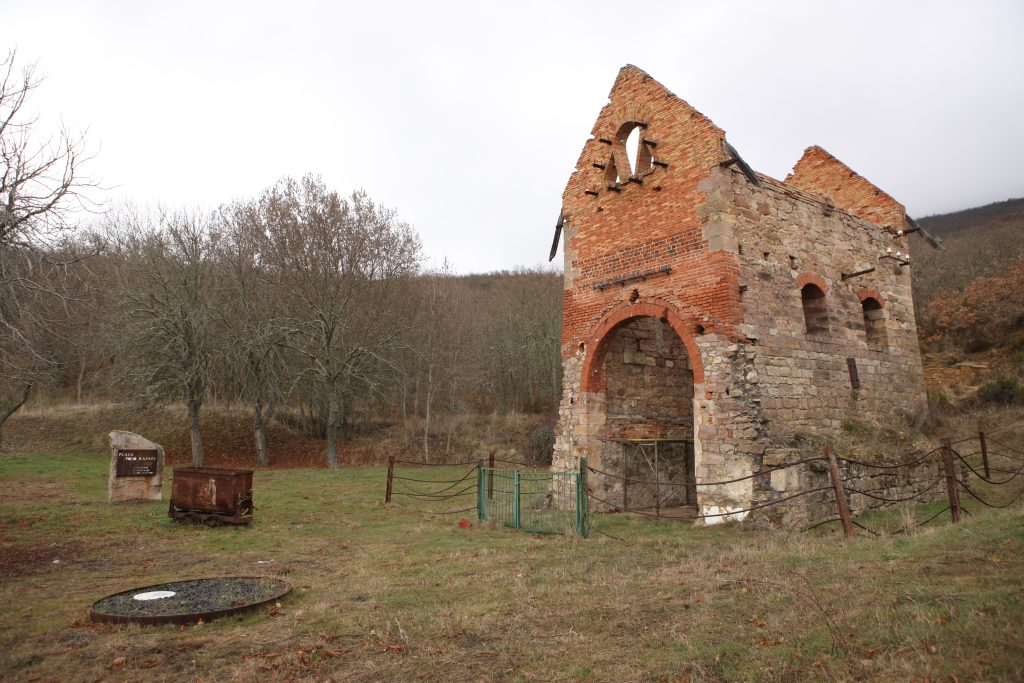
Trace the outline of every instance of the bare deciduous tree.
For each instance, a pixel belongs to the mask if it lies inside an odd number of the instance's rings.
[[[82,192],[93,184],[81,176],[82,165],[86,158],[83,137],[71,135],[63,126],[55,138],[46,139],[39,135],[37,119],[26,116],[26,103],[40,83],[33,65],[17,69],[15,52],[11,51],[0,64],[0,426],[27,401],[33,386],[55,374],[55,361],[49,353],[55,340],[71,343],[61,332],[62,313],[75,303],[64,287],[68,280],[74,278],[73,262],[54,260],[61,238],[72,228],[71,219],[84,200]]]
[[[229,371],[239,395],[252,406],[252,425],[258,465],[267,467],[270,463],[267,441],[267,427],[279,404],[286,396],[291,383],[288,348],[295,331],[287,322],[286,312],[280,305],[259,250],[268,229],[266,215],[259,200],[225,206],[219,214],[225,237],[221,251],[225,277],[223,313]]]
[[[200,414],[211,378],[211,367],[216,353],[218,316],[211,298],[217,291],[214,279],[218,235],[211,227],[208,217],[201,214],[181,212],[162,216],[157,224],[143,217],[126,215],[121,220],[116,237],[116,248],[123,259],[119,270],[126,320],[123,352],[128,362],[127,383],[132,393],[145,402],[185,400],[189,419],[193,466],[202,466],[204,461]]]
[[[396,220],[395,213],[377,206],[363,193],[355,193],[347,200],[327,188],[318,177],[306,176],[300,181],[286,178],[265,192],[261,199],[267,229],[259,252],[282,306],[290,313],[291,325],[296,331],[295,349],[309,361],[305,371],[313,379],[320,405],[326,405],[327,465],[338,467],[338,438],[360,393],[381,391],[379,365],[389,363],[388,354],[397,344],[408,323],[397,315],[396,303],[408,278],[417,272],[420,258],[420,242],[409,226]]]

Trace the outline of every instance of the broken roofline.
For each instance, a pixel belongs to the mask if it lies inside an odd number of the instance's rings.
[[[721,165],[730,165],[735,162],[753,184],[758,185],[756,175],[768,175],[749,172],[750,168],[731,144],[726,141],[726,132],[716,125],[713,120],[688,102],[677,95],[643,69],[632,64],[627,64],[621,68],[609,94],[610,102],[622,77],[632,71],[645,77],[662,90],[670,97],[680,102],[696,114],[704,119],[721,133],[726,151],[731,157],[722,161]],[[804,151],[784,181],[775,181],[785,185],[790,185],[790,179],[794,177],[797,169],[803,161],[817,155],[822,156],[829,161],[840,166],[852,179],[856,179],[864,183],[886,200],[902,207],[903,205],[890,195],[879,188],[866,178],[819,145],[810,145]],[[591,136],[598,138],[602,132],[595,126]],[[810,194],[822,194],[811,191]],[[838,205],[837,208],[845,208]]]
[[[929,234],[907,215],[904,206],[822,147],[814,144],[806,149],[784,181],[754,171],[727,140],[725,131],[717,126],[711,119],[674,93],[639,67],[628,64],[621,68],[609,93],[608,100],[592,131],[591,141],[609,142],[604,136],[608,134],[602,127],[603,113],[616,101],[616,93],[625,78],[636,76],[643,78],[668,97],[682,105],[709,126],[721,139],[721,158],[718,165],[722,167],[734,166],[754,185],[759,187],[768,186],[805,201],[816,203],[854,218],[895,231],[909,232],[918,231],[933,247],[941,249],[941,242]],[[843,178],[843,185],[836,190],[853,188],[859,192],[859,197],[838,198],[830,195],[821,178],[804,177],[812,172],[801,173],[805,167],[816,171],[826,166],[825,174]],[[565,218],[564,209],[559,215],[548,260],[554,260],[560,240]],[[573,175],[586,169],[586,145]],[[648,122],[638,120],[645,128]]]

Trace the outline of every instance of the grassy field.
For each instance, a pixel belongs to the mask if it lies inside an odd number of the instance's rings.
[[[166,519],[166,504],[106,504],[106,457],[80,445],[77,450],[0,453],[0,678],[7,680],[188,680],[507,681],[1024,680],[1024,511],[1020,505],[1000,511],[978,509],[958,527],[943,522],[908,535],[859,538],[845,543],[833,530],[814,535],[748,529],[739,524],[702,528],[611,515],[593,517],[597,533],[588,540],[526,534],[485,525],[459,528],[457,520],[382,504],[384,472],[381,468],[268,470],[256,474],[257,519],[251,527],[210,529],[178,526]],[[186,627],[109,626],[88,623],[88,605],[108,593],[165,581],[216,575],[264,573],[286,577],[296,588],[278,609]]]

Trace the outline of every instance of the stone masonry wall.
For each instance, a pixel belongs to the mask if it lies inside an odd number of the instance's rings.
[[[889,424],[902,413],[915,413],[925,409],[922,371],[911,292],[910,268],[885,257],[887,248],[906,253],[906,238],[837,209],[827,202],[766,180],[762,188],[753,187],[740,173],[725,170],[714,173],[707,184],[731,193],[730,210],[741,268],[743,334],[751,340],[768,430],[778,438],[797,432],[828,432],[839,428],[844,419]],[[801,297],[801,286],[812,283],[824,291],[825,323],[819,331],[808,332]],[[869,343],[865,327],[866,316],[884,335],[884,342]],[[881,309],[864,312],[864,299],[879,302]],[[871,268],[875,271],[846,279],[842,276]],[[856,382],[851,375],[851,358],[856,368]]]
[[[605,360],[607,407],[607,436],[614,439],[673,438],[691,441],[693,437],[693,373],[690,369],[686,350],[678,336],[668,325],[654,318],[635,318],[612,332]]]
[[[563,194],[564,309],[562,347],[564,373],[553,469],[575,470],[582,455],[596,468],[619,471],[622,448],[615,438],[692,434],[694,471],[698,482],[730,480],[756,473],[789,456],[783,445],[797,432],[831,433],[847,419],[888,423],[900,413],[921,410],[925,405],[911,296],[909,267],[885,256],[888,249],[907,253],[903,207],[819,148],[809,148],[787,184],[762,176],[758,188],[733,165],[723,131],[638,68],[623,67]],[[804,467],[725,485],[698,489],[699,513],[729,514],[818,485],[824,472]],[[901,473],[853,473],[867,486],[891,492],[910,491],[927,483],[929,465]],[[788,524],[813,517],[833,503],[820,496],[757,514]],[[590,483],[597,495],[618,503],[616,484],[595,476]],[[825,295],[809,303],[810,333],[800,290],[809,284]],[[654,348],[658,329],[670,339],[672,364]],[[632,168],[623,141],[636,129],[640,139]]]
[[[884,469],[840,461],[840,472],[850,509],[855,515],[884,505],[875,496],[892,500],[907,499],[923,493],[920,503],[941,500],[945,494],[941,474],[941,465],[936,457],[927,457],[919,460],[908,453],[904,455],[902,462],[910,462],[908,466]],[[812,523],[836,517],[837,509],[826,462],[819,461],[773,471],[766,477],[759,477],[754,492],[754,503],[762,504],[805,491],[825,489],[780,505],[768,507],[758,512],[759,516],[776,524],[793,528],[803,528]],[[779,467],[806,458],[807,454],[788,448],[768,448],[762,462],[765,468]]]

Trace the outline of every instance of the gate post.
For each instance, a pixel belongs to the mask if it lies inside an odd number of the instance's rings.
[[[392,498],[393,477],[395,460],[393,455],[388,458],[386,489],[385,503],[390,503]]]
[[[486,515],[483,491],[483,460],[478,458],[477,465],[477,508],[478,520],[482,521],[486,519]]]
[[[520,499],[521,487],[520,471],[517,468],[513,473],[513,528],[520,529],[520,507],[521,503]]]
[[[576,513],[577,511],[577,528],[579,535],[583,538],[589,538],[588,489],[587,483],[588,479],[588,469],[586,456],[582,456],[579,461],[579,473],[576,478],[577,496]]]
[[[951,518],[953,523],[957,523],[961,521],[961,513],[953,452],[950,439],[944,436],[941,440],[941,446],[948,498],[950,503]]]

